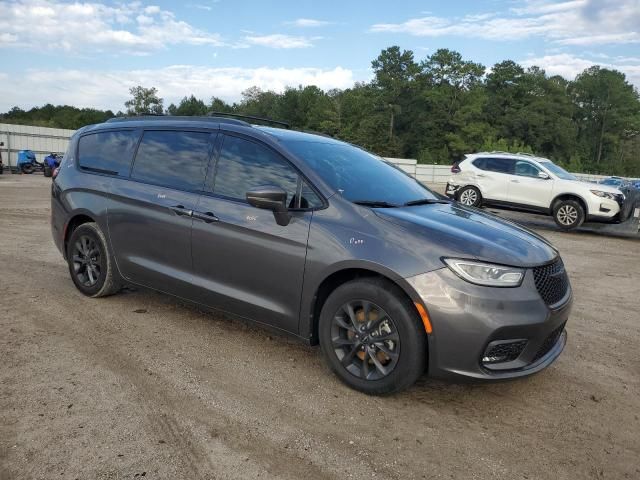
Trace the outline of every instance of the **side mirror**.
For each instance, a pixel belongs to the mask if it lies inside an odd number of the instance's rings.
[[[546,180],[550,179],[550,175],[545,172],[540,171],[538,174],[538,178],[540,178]]]
[[[285,190],[280,187],[271,185],[268,185],[255,188],[246,193],[247,202],[254,207],[273,211],[277,224],[283,226],[289,225],[290,220],[290,215],[286,204],[287,194]]]

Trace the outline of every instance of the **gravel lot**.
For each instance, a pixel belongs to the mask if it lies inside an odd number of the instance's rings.
[[[565,234],[549,230],[540,231],[561,250],[572,280],[575,296],[574,311],[568,325],[569,340],[565,352],[555,364],[537,376],[513,382],[475,385],[445,383],[424,378],[409,391],[387,398],[368,397],[344,387],[324,366],[319,350],[242,322],[205,312],[154,292],[133,289],[106,299],[85,299],[73,286],[62,258],[52,243],[49,226],[49,180],[39,176],[2,175],[0,187],[0,479],[214,478],[221,479],[274,478],[327,478],[636,479],[640,477],[640,241],[581,233]]]

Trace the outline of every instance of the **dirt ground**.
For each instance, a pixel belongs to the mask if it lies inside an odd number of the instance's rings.
[[[556,364],[536,376],[514,382],[474,385],[446,383],[425,378],[407,392],[384,398],[364,396],[342,385],[324,366],[319,350],[236,320],[206,313],[154,292],[134,290],[103,299],[87,299],[74,288],[63,260],[52,242],[49,225],[49,180],[39,176],[0,175],[0,479],[95,479],[144,478],[173,479],[323,478],[586,479],[640,479],[640,241],[541,230],[560,249],[572,279],[576,302],[568,327],[568,345]]]

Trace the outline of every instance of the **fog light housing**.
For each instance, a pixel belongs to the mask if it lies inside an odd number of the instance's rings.
[[[527,339],[515,339],[511,340],[498,340],[489,343],[486,348],[481,360],[484,365],[510,362],[516,360],[520,355],[524,349],[527,343]]]

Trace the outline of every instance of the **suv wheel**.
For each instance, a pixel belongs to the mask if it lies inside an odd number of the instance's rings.
[[[425,369],[427,344],[425,332],[412,304],[395,285],[380,279],[362,279],[348,282],[338,287],[327,299],[321,311],[319,327],[319,339],[322,351],[331,370],[348,386],[368,394],[382,394],[396,392],[409,387],[421,376]]]
[[[74,230],[68,242],[67,251],[67,260],[71,277],[78,290],[85,295],[92,297],[103,297],[117,292],[119,288],[113,258],[107,246],[107,242],[103,233],[96,223],[84,223]]]
[[[480,207],[482,199],[480,191],[476,188],[471,186],[463,187],[458,194],[458,201],[465,206]]]
[[[52,177],[52,175],[53,171],[52,171],[51,167],[47,166],[45,166],[43,172],[44,176],[47,177]]]
[[[585,216],[584,208],[582,206],[578,201],[572,200],[561,200],[556,202],[553,209],[553,216],[554,220],[559,227],[564,230],[569,230],[577,228],[584,222]]]

